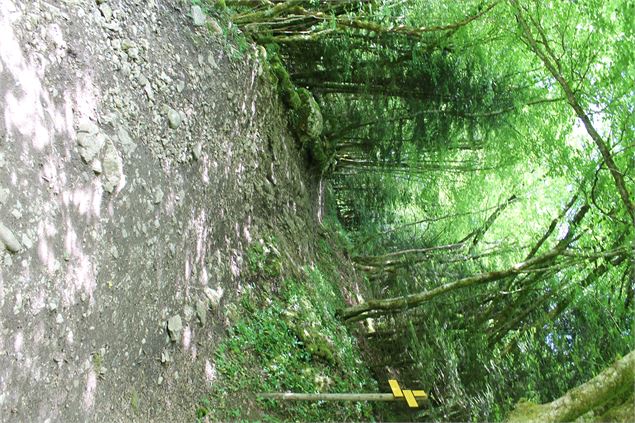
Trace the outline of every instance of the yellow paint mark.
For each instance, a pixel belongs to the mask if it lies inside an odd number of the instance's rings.
[[[418,408],[418,404],[411,390],[403,390],[403,396],[404,394],[406,400],[409,407],[414,408]]]
[[[412,392],[415,398],[420,398],[427,399],[428,397],[428,396],[425,391],[421,390],[413,390]]]
[[[394,397],[396,398],[400,398],[404,396],[400,387],[397,381],[397,380],[392,379],[388,381],[392,391]]]

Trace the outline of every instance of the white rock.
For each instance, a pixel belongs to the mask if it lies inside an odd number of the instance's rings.
[[[222,287],[218,287],[217,289],[213,289],[209,287],[205,287],[207,288],[204,288],[204,292],[208,299],[209,299],[211,307],[215,308],[216,306],[217,308],[220,303],[220,299],[221,300],[224,293],[224,291]]]
[[[179,112],[171,108],[169,108],[168,113],[168,123],[170,128],[175,129],[179,127],[182,121],[182,118]]]
[[[123,178],[123,163],[119,154],[111,142],[107,144],[103,160],[103,165],[104,189],[111,194],[118,185],[119,185]]]
[[[181,333],[183,327],[181,318],[179,315],[175,315],[168,320],[167,327],[169,336],[172,341],[176,342],[180,339]]]
[[[206,21],[206,17],[203,11],[200,6],[196,5],[193,5],[191,9],[191,14],[194,26],[202,26],[204,25]]]
[[[113,14],[113,12],[110,6],[106,3],[102,3],[99,7],[99,9],[104,18],[106,22],[110,22],[112,18]]]
[[[102,167],[101,161],[97,159],[95,159],[92,163],[92,169],[94,173],[98,175],[102,173],[103,170]]]
[[[4,244],[5,248],[11,252],[17,252],[21,250],[22,246],[12,231],[1,223],[0,224],[0,243]]]

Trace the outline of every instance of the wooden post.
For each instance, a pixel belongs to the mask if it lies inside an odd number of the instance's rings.
[[[259,393],[255,395],[262,399],[313,401],[390,401],[405,400],[407,404],[410,408],[418,408],[419,406],[415,398],[426,400],[428,396],[424,390],[402,390],[397,380],[389,379],[389,384],[393,393]]]
[[[287,400],[323,401],[391,401],[402,400],[401,398],[397,398],[391,393],[317,393],[313,394],[295,393],[260,393],[256,396],[266,399]]]

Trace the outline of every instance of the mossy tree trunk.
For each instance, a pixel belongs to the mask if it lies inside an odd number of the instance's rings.
[[[508,422],[525,422],[529,421],[552,422],[566,422],[571,421],[605,404],[610,403],[617,398],[627,398],[626,401],[619,401],[607,410],[598,419],[603,422],[603,416],[613,416],[620,420],[619,416],[625,417],[624,421],[632,421],[633,413],[632,395],[635,371],[635,351],[632,351],[596,376],[587,382],[569,391],[561,397],[549,403],[539,405],[528,402],[519,403],[516,408],[508,417]],[[617,411],[613,414],[611,410]]]

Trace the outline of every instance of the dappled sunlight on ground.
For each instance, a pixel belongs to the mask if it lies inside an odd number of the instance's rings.
[[[242,292],[245,247],[264,232],[264,223],[297,211],[294,200],[259,197],[267,173],[291,191],[299,180],[299,155],[290,155],[283,144],[293,139],[266,140],[273,120],[276,132],[286,128],[285,115],[266,87],[267,113],[257,108],[257,67],[248,54],[242,62],[229,62],[219,40],[205,38],[203,29],[191,29],[186,11],[135,2],[106,2],[114,11],[108,22],[96,2],[25,2],[1,0],[0,11],[0,222],[14,235],[20,247],[0,251],[0,421],[85,421],[97,415],[118,421],[162,414],[167,408],[184,417],[188,401],[194,402],[217,376],[213,356],[217,338],[228,321],[223,307]],[[202,42],[223,67],[222,73],[196,61]],[[165,107],[177,108],[183,120],[178,128],[169,127]],[[177,315],[181,320],[178,338],[170,338],[166,322]],[[142,410],[132,410],[129,395],[133,387],[142,397]],[[228,108],[229,90],[236,100]],[[280,152],[275,159],[267,148]],[[296,174],[289,174],[290,162]]]
[[[214,382],[217,376],[216,371],[216,366],[208,360],[206,358],[205,363],[205,375],[206,379],[209,383]]]
[[[2,280],[8,283],[14,299],[13,313],[19,316],[23,309],[46,320],[27,321],[24,329],[13,332],[12,350],[19,363],[18,369],[0,371],[0,379],[5,383],[30,383],[29,378],[38,381],[45,377],[50,378],[51,362],[43,359],[49,351],[51,340],[50,325],[60,325],[70,317],[63,309],[77,304],[81,295],[93,303],[96,278],[95,264],[91,252],[94,248],[86,242],[85,223],[98,221],[101,213],[103,189],[99,181],[80,182],[76,171],[68,164],[75,148],[76,133],[73,125],[76,118],[87,119],[94,116],[97,105],[97,89],[87,74],[59,92],[57,87],[47,86],[43,79],[58,67],[61,54],[65,54],[66,44],[64,30],[54,23],[46,27],[45,34],[55,48],[50,54],[39,52],[26,56],[13,26],[23,18],[13,1],[2,1],[0,19],[0,97],[5,134],[3,150],[8,154],[14,153],[25,166],[21,168],[20,163],[12,163],[9,178],[11,185],[10,204],[23,205],[26,209],[17,208],[13,216],[20,217],[20,225],[3,219],[15,231],[24,251],[20,256],[21,270],[19,274],[4,274]],[[94,371],[89,370],[84,383],[83,404],[87,412],[93,406],[98,382]],[[66,332],[66,344],[73,345],[73,333],[69,326]],[[51,322],[43,313],[47,308],[52,311]],[[59,410],[49,410],[50,416],[56,416]],[[5,321],[4,330],[10,329],[10,321]],[[19,395],[13,389],[10,395]],[[23,286],[14,285],[19,280]],[[28,252],[32,243],[35,248]]]

